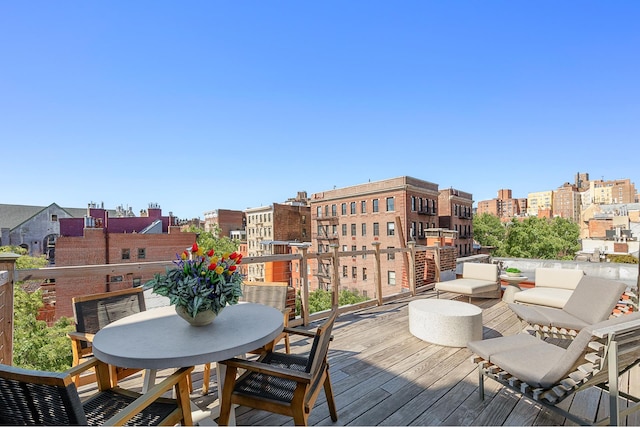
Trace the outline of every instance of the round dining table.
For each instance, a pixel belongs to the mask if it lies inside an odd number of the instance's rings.
[[[93,341],[93,353],[101,361],[120,367],[148,369],[178,368],[223,360],[257,349],[274,340],[283,330],[283,315],[277,309],[260,304],[244,303],[225,307],[210,325],[202,326],[192,326],[176,314],[174,306],[168,306],[140,312],[116,321],[99,330]]]
[[[155,371],[159,369],[186,367],[220,361],[244,354],[263,346],[277,338],[284,328],[282,312],[272,307],[254,303],[242,303],[225,307],[210,325],[202,326],[193,326],[177,315],[174,306],[167,306],[140,312],[113,322],[98,331],[93,340],[93,355],[105,363],[121,367],[142,369],[146,370],[144,390],[150,387],[155,379]],[[217,363],[216,368],[220,389],[224,381],[225,370]]]

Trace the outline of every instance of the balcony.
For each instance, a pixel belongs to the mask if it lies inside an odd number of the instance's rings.
[[[334,394],[338,412],[338,425],[563,425],[565,419],[486,379],[485,400],[481,401],[478,395],[478,378],[476,367],[471,361],[471,352],[465,348],[444,347],[424,342],[410,334],[408,328],[408,302],[413,298],[407,298],[377,307],[344,313],[337,319],[329,354],[329,362]],[[483,309],[485,338],[516,333],[521,329],[519,322],[502,301],[477,299],[473,301]],[[195,389],[191,395],[192,402],[205,414],[215,419],[218,395],[218,385],[214,375],[211,380],[209,395],[202,396],[202,366],[197,366],[193,375]],[[236,425],[291,425],[291,418],[250,409],[238,407]],[[572,412],[589,409],[595,413],[598,401],[607,401],[607,394],[598,389],[592,388],[576,394],[570,403]],[[309,418],[309,425],[332,425],[324,398],[321,394]],[[311,340],[291,339],[292,353],[304,353],[310,350]],[[141,376],[136,376],[119,383],[124,387],[139,390],[142,383]],[[638,372],[636,366],[622,383],[621,390],[628,391],[630,378]],[[434,291],[429,291],[418,297],[434,298]],[[166,377],[171,371],[158,372],[159,379]],[[627,421],[627,425],[637,425],[637,419]],[[84,386],[80,391],[89,393],[90,386]]]
[[[411,335],[408,329],[408,303],[415,298],[435,298],[432,286],[425,286],[363,303],[339,308],[341,313],[335,325],[329,355],[330,370],[340,425],[563,425],[566,419],[505,389],[490,380],[486,381],[485,400],[481,401],[478,396],[478,377],[475,365],[470,361],[471,353],[465,348],[444,347],[424,342]],[[523,327],[504,302],[497,299],[474,299],[473,303],[483,308],[483,338],[517,334]],[[163,270],[170,262],[97,266],[63,267],[52,269],[18,271],[18,278],[58,275],[80,276],[89,272],[102,273],[135,268],[139,271]],[[607,394],[598,389],[592,388],[577,394],[562,404],[572,412],[592,413],[600,418],[601,412],[608,409]],[[193,377],[194,387],[190,397],[203,416],[215,419],[219,386],[214,375],[211,380],[209,395],[201,396],[203,366],[196,366]],[[291,425],[291,420],[286,417],[239,407],[236,411],[238,425]],[[311,425],[332,425],[322,394],[308,420]],[[631,387],[637,389],[637,380],[640,368],[636,367],[624,376],[619,388],[627,393]],[[325,313],[311,313],[306,319],[296,318],[292,324],[311,330]],[[306,353],[310,348],[312,340],[292,336],[292,353]],[[142,386],[142,375],[137,375],[120,382],[121,386],[139,391]],[[247,258],[247,264],[279,259],[297,259],[295,254],[275,256]],[[522,266],[511,260],[502,260],[525,270],[535,267],[529,260],[520,260]],[[638,415],[622,421],[628,425],[639,425]],[[81,394],[88,395],[94,390],[88,385],[80,388]],[[635,282],[636,277],[624,272],[627,282]],[[159,379],[166,377],[171,370],[158,372]],[[7,280],[7,273],[0,275],[0,285]],[[440,298],[455,298],[453,294],[444,293]],[[601,266],[610,271],[611,264]],[[327,253],[314,257],[325,258]],[[149,308],[154,303],[149,299]]]

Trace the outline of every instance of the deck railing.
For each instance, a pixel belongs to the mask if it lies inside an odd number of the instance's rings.
[[[300,272],[309,272],[308,266],[311,261],[319,262],[323,260],[328,261],[330,265],[332,299],[333,307],[343,312],[361,309],[404,297],[413,296],[418,292],[433,288],[433,283],[439,279],[441,269],[440,264],[440,252],[443,248],[436,246],[418,246],[410,241],[406,248],[390,248],[382,249],[379,244],[373,244],[374,250],[346,251],[339,251],[337,245],[332,245],[330,253],[311,253],[303,245],[296,254],[262,256],[258,257],[243,257],[243,264],[252,264],[279,261],[300,261]],[[104,276],[149,275],[165,272],[166,268],[174,265],[172,261],[143,262],[97,265],[67,266],[20,270],[15,269],[15,260],[19,257],[14,254],[0,254],[0,293],[0,363],[11,363],[13,327],[13,283],[31,280],[40,281],[83,277],[100,275]],[[340,265],[343,258],[359,258],[363,256],[372,256],[374,260],[373,278],[375,286],[375,297],[361,303],[339,307],[338,298],[340,288]],[[399,291],[393,292],[383,289],[381,269],[381,255],[398,254],[404,257],[402,279],[407,286],[398,286]],[[300,294],[301,314],[289,322],[291,326],[304,325],[327,316],[327,312],[310,313],[309,307],[310,283],[308,274],[301,274]],[[416,255],[420,252],[430,252],[435,266],[435,276],[433,282],[416,286]],[[57,282],[56,287],[63,285]]]

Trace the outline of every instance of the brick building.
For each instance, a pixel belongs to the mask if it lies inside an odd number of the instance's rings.
[[[290,199],[283,203],[273,203],[272,205],[253,208],[248,209],[244,211],[247,223],[246,228],[247,252],[249,256],[262,256],[278,254],[291,254],[291,243],[309,242],[311,235],[311,223],[309,202],[305,192],[300,192],[296,198]],[[247,281],[254,282],[285,282],[291,285],[291,262],[280,262],[257,263],[248,265]]]
[[[176,255],[192,245],[196,239],[196,234],[180,232],[180,227],[174,224],[176,220],[171,216],[162,216],[159,206],[151,205],[146,216],[110,218],[107,211],[101,208],[90,208],[86,218],[60,219],[60,235],[55,244],[56,266],[96,265],[175,260]],[[118,290],[139,285],[150,279],[152,275],[146,277],[141,274],[126,276],[94,276],[86,275],[80,278],[70,278],[58,279],[55,285],[56,311],[55,318],[73,315],[71,300],[74,296]]]
[[[245,215],[243,211],[223,209],[217,209],[203,213],[205,217],[204,230],[207,232],[212,232],[219,229],[219,234],[215,237],[240,237],[240,240],[244,240],[244,235],[246,228],[246,224]]]
[[[456,252],[458,257],[472,255],[473,251],[473,226],[472,215],[473,205],[472,194],[451,188],[439,191],[439,197],[438,214],[440,227],[457,232],[457,237],[455,241]]]
[[[558,216],[567,219],[569,219],[577,223],[580,221],[581,205],[581,200],[580,193],[577,186],[566,182],[564,185],[560,187],[554,192],[552,206],[551,210],[554,216]]]
[[[331,245],[337,245],[341,252],[372,250],[375,242],[381,249],[405,247],[408,240],[412,240],[421,245],[427,244],[427,230],[439,228],[438,205],[439,190],[437,184],[410,177],[404,176],[395,178],[316,193],[311,196],[312,244],[310,251],[324,253],[331,251]],[[340,288],[354,290],[370,298],[376,298],[374,276],[375,266],[373,256],[358,255],[348,258],[342,257],[340,261]],[[398,254],[383,254],[381,261],[381,271],[383,286],[390,293],[395,293],[407,285],[405,273],[406,259]],[[332,277],[329,260],[321,260],[312,267],[311,289],[329,289]]]

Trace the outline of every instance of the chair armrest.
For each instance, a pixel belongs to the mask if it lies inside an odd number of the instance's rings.
[[[111,418],[105,421],[104,425],[123,425],[137,414],[154,402],[175,385],[186,378],[194,368],[192,367],[185,367],[178,370],[161,382],[151,388],[126,407],[126,408]],[[189,407],[181,409],[184,411],[190,411]]]
[[[316,336],[316,333],[297,328],[284,327],[283,332],[287,333],[300,335],[312,338]],[[333,341],[333,335],[332,334],[329,341]]]
[[[219,362],[225,365],[238,368],[245,369],[250,371],[278,377],[304,383],[310,383],[312,378],[311,374],[303,372],[292,370],[254,361],[234,358]]]
[[[70,332],[66,334],[71,340],[82,341],[92,343],[93,339],[96,335],[91,333],[77,332]]]
[[[65,371],[68,375],[73,376],[78,375],[83,372],[88,370],[96,366],[100,362],[95,357],[91,357],[85,361]]]

